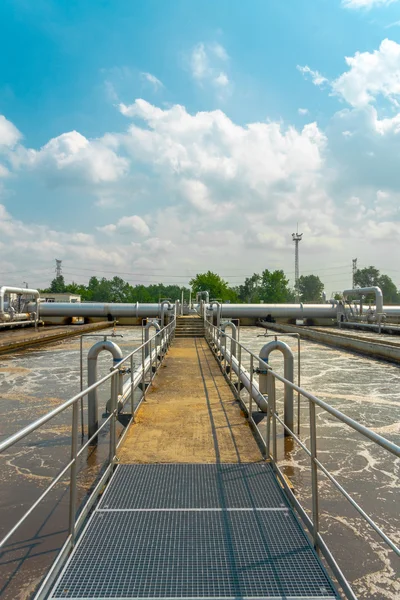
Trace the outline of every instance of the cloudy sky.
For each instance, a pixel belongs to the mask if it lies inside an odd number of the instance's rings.
[[[241,283],[246,276],[264,269],[284,268],[293,283],[294,251],[291,235],[298,227],[305,237],[300,245],[300,272],[319,274],[328,294],[351,284],[351,260],[357,257],[359,267],[374,265],[400,283],[400,0],[171,0],[2,0],[0,11],[0,284],[46,286],[54,275],[55,258],[62,259],[65,281],[86,282],[91,274],[109,277],[117,273],[133,284],[159,282],[185,284],[195,273],[210,269],[220,273],[232,285]]]

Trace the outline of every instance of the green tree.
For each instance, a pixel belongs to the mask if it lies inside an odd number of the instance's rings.
[[[308,275],[306,276],[300,276],[298,282],[298,291],[302,302],[317,302],[317,303],[322,301],[322,294],[324,287],[323,283],[318,276],[314,275]]]
[[[369,266],[360,270],[359,268],[354,275],[354,282],[355,286],[361,287],[365,287],[378,286],[379,284],[380,271],[373,266]]]
[[[260,303],[260,292],[261,276],[255,273],[250,277],[245,279],[244,284],[239,286],[237,290],[238,295],[240,300],[245,303]]]
[[[282,270],[276,270],[272,272],[267,269],[262,272],[260,288],[260,296],[264,303],[283,303],[293,301],[294,297],[292,290],[288,287],[289,281]]]
[[[192,288],[192,293],[196,293],[200,291],[208,291],[209,293],[210,299],[215,298],[219,298],[223,300],[229,299],[230,292],[228,287],[228,283],[222,279],[219,275],[208,271],[207,273],[199,274],[189,282]]]
[[[385,304],[386,303],[396,303],[400,302],[400,293],[392,279],[387,275],[383,274],[381,275],[378,269],[374,265],[360,270],[357,270],[354,277],[354,282],[356,286],[365,287],[377,286],[381,288]],[[367,300],[374,300],[374,294],[368,294],[366,297]]]
[[[64,278],[62,275],[60,275],[53,279],[48,290],[49,292],[54,293],[62,293],[66,291],[66,286]]]
[[[391,278],[387,275],[384,274],[379,277],[379,281],[378,285],[381,289],[383,294],[384,302],[387,304],[396,304],[400,302],[400,292]]]

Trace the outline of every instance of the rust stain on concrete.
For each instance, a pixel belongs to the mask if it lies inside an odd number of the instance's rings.
[[[121,463],[177,463],[254,462],[263,460],[261,454],[253,435],[235,398],[207,344],[204,339],[183,338],[175,340],[156,379],[156,384],[149,388],[147,399],[143,404],[119,452],[119,458]]]

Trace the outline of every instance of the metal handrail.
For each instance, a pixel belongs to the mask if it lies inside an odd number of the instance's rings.
[[[69,536],[67,542],[72,548],[77,531],[76,522],[83,522],[80,517],[76,521],[76,468],[77,460],[93,439],[97,437],[99,432],[110,422],[110,442],[109,467],[111,467],[115,459],[115,454],[117,446],[115,429],[118,410],[117,404],[118,390],[118,377],[120,376],[121,366],[129,360],[131,364],[134,355],[141,352],[143,358],[146,346],[149,346],[150,364],[150,370],[153,363],[152,357],[155,349],[155,361],[159,367],[169,345],[175,329],[175,318],[146,342],[137,347],[125,357],[116,365],[111,368],[109,373],[90,386],[86,388],[48,413],[9,437],[0,443],[0,454],[26,437],[72,406],[73,410],[72,421],[71,459],[68,463],[53,479],[45,490],[4,537],[0,542],[0,548],[4,545],[67,472],[71,468],[70,489],[70,503],[69,507],[70,517]],[[97,431],[79,450],[77,446],[78,432],[78,402],[91,391],[101,386],[108,380],[112,380],[111,393],[111,407],[110,414]],[[131,389],[131,396],[139,384],[139,381],[136,385],[132,384]],[[161,359],[158,363],[158,347],[161,351]],[[132,411],[132,417],[126,429],[132,423],[133,415]],[[142,394],[145,395],[145,387]],[[156,338],[160,339],[158,344]],[[93,493],[88,502],[92,499]]]
[[[151,345],[151,341],[155,339],[158,334],[158,332],[146,342],[140,345],[124,358],[116,365],[111,368],[109,373],[89,387],[86,388],[45,415],[19,431],[7,438],[2,442],[0,442],[0,453],[4,451],[28,435],[36,430],[62,412],[71,406],[90,392],[99,387],[108,380],[112,378],[115,372],[119,370],[122,364],[132,356],[147,345]],[[170,324],[168,324],[164,329],[168,328]]]
[[[304,389],[291,382],[272,370],[272,369],[266,362],[265,367],[271,375],[286,385],[288,385],[303,396],[316,404],[349,426],[367,437],[398,457],[400,457],[400,446],[393,443],[347,416],[312,394],[308,392]],[[239,342],[237,344],[256,360],[260,362],[260,357],[247,348]],[[224,332],[224,337],[233,340],[233,338]],[[216,330],[218,330],[217,327],[208,322],[206,323]]]
[[[354,420],[317,397],[272,370],[271,366],[263,362],[263,367],[271,377],[268,377],[268,392],[266,399],[268,404],[267,423],[267,437],[265,443],[266,455],[271,461],[292,504],[299,513],[305,524],[312,534],[315,549],[323,553],[328,563],[343,589],[348,599],[356,600],[356,597],[347,580],[329,550],[319,531],[318,484],[317,472],[319,468],[333,485],[349,502],[389,547],[400,557],[400,550],[394,543],[359,505],[320,461],[317,457],[316,406],[321,408],[351,428],[397,457],[400,457],[400,447]],[[287,484],[283,474],[277,463],[277,421],[306,453],[311,460],[312,512],[311,520]],[[309,401],[310,411],[310,450],[300,439],[282,420],[277,413],[275,397],[275,387],[276,379],[290,387]],[[233,356],[226,346],[226,339],[230,339],[231,343],[235,341],[232,337],[205,319],[205,324],[207,340],[214,354],[220,351],[219,362],[229,384],[231,376],[233,363]],[[249,377],[251,383],[249,393],[249,408],[244,406],[250,422],[261,437],[258,427],[252,417],[252,410],[251,406],[253,390],[253,386],[258,387],[253,380],[254,372],[254,359],[258,366],[261,358],[238,341],[237,345],[240,350],[240,358],[238,362],[238,389],[233,389],[238,398],[242,402],[240,394],[240,377],[242,373]],[[242,365],[242,349],[250,355],[250,374],[245,370]],[[230,364],[230,373],[228,378],[226,371],[226,364]],[[272,421],[272,455],[270,451],[271,440],[271,419]]]

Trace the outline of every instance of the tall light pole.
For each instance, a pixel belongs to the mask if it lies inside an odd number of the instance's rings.
[[[299,302],[300,298],[299,297],[298,283],[299,277],[299,243],[302,239],[303,233],[299,234],[297,230],[297,232],[292,234],[292,240],[294,241],[295,245],[295,294],[296,302]]]
[[[355,286],[355,277],[357,270],[357,258],[353,259],[352,260],[352,287],[354,290]]]

